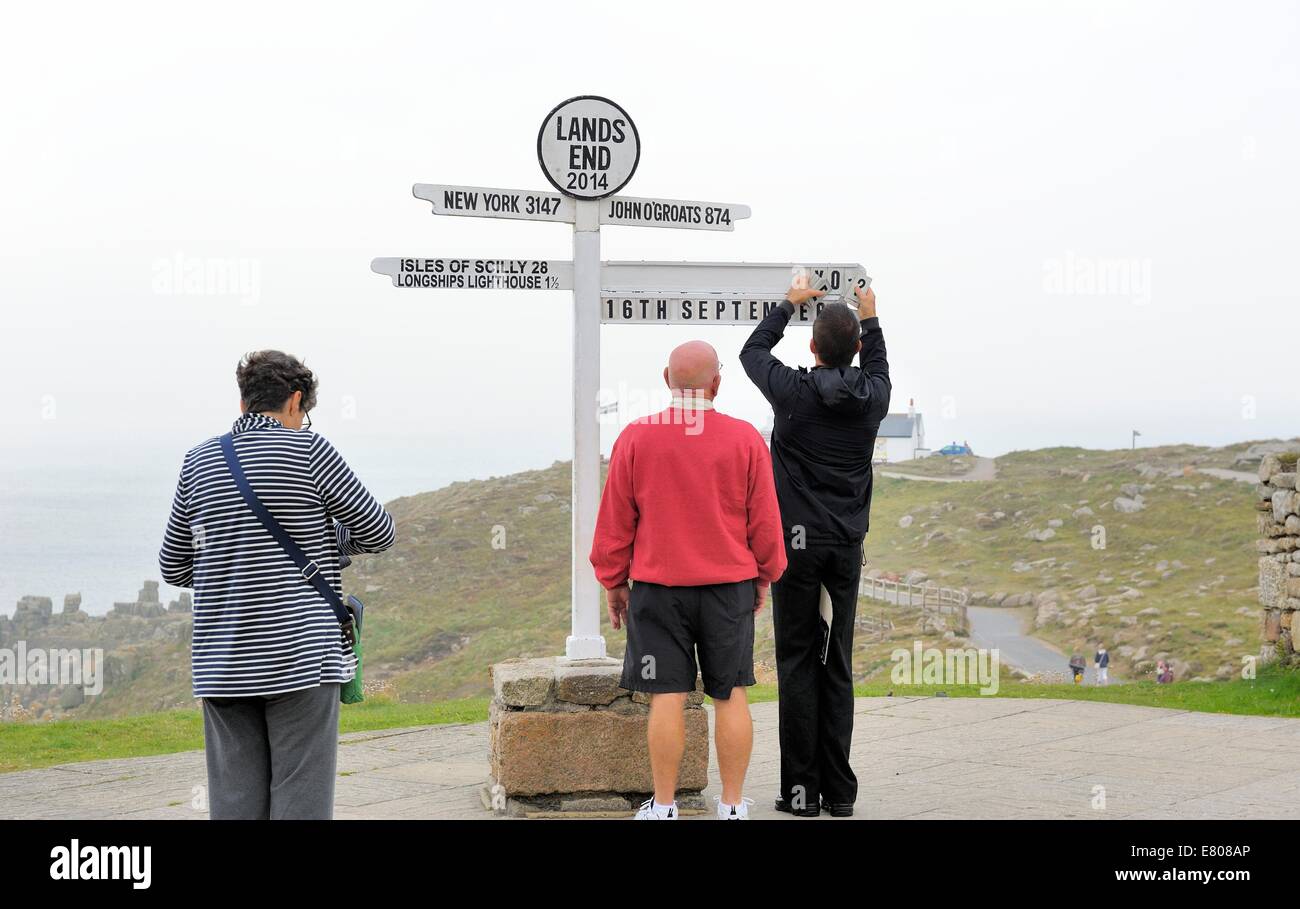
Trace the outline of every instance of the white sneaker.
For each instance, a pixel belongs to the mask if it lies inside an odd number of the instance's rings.
[[[676,802],[669,806],[655,806],[653,798],[642,803],[634,818],[636,820],[678,820],[678,812]]]
[[[717,819],[722,820],[748,820],[748,807],[754,803],[752,798],[742,798],[739,804],[733,806],[722,804],[720,795],[714,797],[717,804]]]

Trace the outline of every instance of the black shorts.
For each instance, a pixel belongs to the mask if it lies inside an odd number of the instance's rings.
[[[623,661],[622,688],[649,693],[678,693],[694,691],[697,675],[702,676],[704,692],[714,699],[727,700],[733,688],[754,685],[753,663],[755,580],[691,587],[676,587],[633,581],[627,618],[627,644]]]

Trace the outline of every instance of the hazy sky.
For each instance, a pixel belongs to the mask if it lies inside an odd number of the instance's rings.
[[[1300,20],[1292,3],[1084,3],[590,4],[221,4],[217,6],[22,4],[9,10],[0,40],[0,226],[4,467],[94,470],[137,464],[173,477],[185,448],[228,427],[238,408],[232,370],[242,351],[273,346],[303,355],[322,378],[316,425],[387,495],[549,463],[569,456],[569,293],[402,291],[368,269],[374,255],[569,257],[567,225],[436,217],[409,190],[416,181],[546,189],[533,149],[541,118],[571,94],[605,94],[624,106],[639,126],[643,155],[627,194],[749,203],[754,215],[730,233],[609,227],[602,232],[606,258],[861,261],[874,279],[893,372],[895,411],[915,397],[934,446],[966,438],[983,454],[1052,444],[1123,447],[1136,427],[1146,443],[1215,443],[1300,433],[1300,385],[1296,370]],[[684,329],[622,326],[603,330],[602,384],[632,397],[657,388],[668,348],[694,334]],[[763,425],[768,414],[735,359],[745,328],[707,330],[725,365],[720,407]],[[197,262],[237,287],[188,288],[171,279]],[[777,353],[808,364],[807,330],[794,331]]]

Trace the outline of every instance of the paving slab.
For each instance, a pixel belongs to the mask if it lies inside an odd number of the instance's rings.
[[[856,701],[852,760],[861,786],[855,819],[942,818],[1300,818],[1300,719],[1222,715],[1085,701],[994,698],[929,698],[861,698]],[[481,807],[480,787],[488,776],[486,722],[353,733],[341,737],[335,813],[338,818],[464,819],[493,817]],[[0,775],[0,818],[205,819],[206,770],[201,751],[80,763]],[[796,820],[771,808],[779,784],[778,704],[754,704],[755,748],[747,784],[754,819]],[[716,755],[711,752],[708,802],[718,791]]]

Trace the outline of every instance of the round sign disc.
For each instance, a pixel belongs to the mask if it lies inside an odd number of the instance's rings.
[[[547,115],[538,133],[537,147],[539,163],[551,184],[562,193],[577,199],[600,199],[618,192],[631,180],[639,162],[640,148],[639,135],[630,117],[621,107],[608,99],[597,96],[580,96],[564,101]]]

